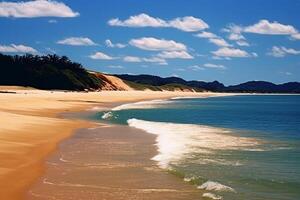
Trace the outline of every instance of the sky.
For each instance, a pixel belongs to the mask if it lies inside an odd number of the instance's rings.
[[[88,0],[44,0],[14,1],[0,0],[0,53],[12,55],[30,53],[40,55],[50,54],[67,55],[71,60],[81,63],[86,69],[116,74],[147,74],[158,75],[163,77],[176,76],[189,80],[219,81],[227,85],[235,84],[252,80],[261,80],[279,83],[294,81],[300,81],[300,0],[253,0],[249,1],[233,0],[171,0]]]

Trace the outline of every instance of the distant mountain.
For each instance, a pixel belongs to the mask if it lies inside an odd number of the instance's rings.
[[[251,81],[237,85],[225,86],[221,83],[217,81],[210,82],[198,81],[187,81],[181,78],[175,77],[171,77],[163,78],[158,76],[148,75],[133,75],[123,74],[121,75],[114,75],[126,81],[129,81],[134,83],[150,85],[155,86],[161,86],[169,84],[178,84],[190,87],[196,90],[203,90],[219,92],[242,92],[247,93],[245,92],[256,93],[300,93],[300,82],[292,82],[281,84],[275,84],[270,82],[262,81]]]
[[[0,54],[0,64],[1,68],[0,79],[0,85],[4,85],[27,86],[39,89],[48,89],[71,90],[80,91],[85,90],[89,91],[102,90],[134,90],[173,91],[195,91],[199,92],[203,91],[226,92],[251,92],[264,93],[300,93],[300,82],[291,82],[282,84],[278,84],[262,81],[252,81],[236,85],[227,86],[217,81],[210,82],[200,81],[187,81],[181,78],[175,77],[171,77],[163,78],[158,76],[148,75],[130,75],[126,74],[118,75],[111,75],[98,72],[88,71],[80,64],[70,60],[66,56],[48,55],[43,56],[33,55],[13,56]]]
[[[260,81],[251,81],[237,85],[225,87],[224,91],[231,92],[249,92],[268,93],[300,93],[300,83],[298,82],[290,82],[276,85],[276,84],[270,82]]]

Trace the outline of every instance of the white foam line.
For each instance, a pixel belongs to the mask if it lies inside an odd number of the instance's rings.
[[[181,192],[179,193],[188,192],[192,192],[188,190],[182,190],[163,188],[127,188],[115,187],[111,187],[95,185],[84,184],[72,183],[63,182],[59,183],[56,183],[49,181],[45,178],[43,180],[43,184],[58,186],[63,187],[72,187],[87,188],[91,188],[109,190],[116,190],[125,191],[123,190],[131,191],[135,191],[144,193],[153,192]]]
[[[218,182],[210,181],[208,181],[204,183],[200,186],[198,186],[198,189],[201,189],[211,191],[221,191],[234,192],[236,191],[232,188],[228,186],[222,184]]]
[[[142,101],[138,102],[123,104],[119,106],[115,107],[110,110],[115,111],[124,110],[133,109],[149,109],[154,108],[159,106],[159,104],[167,104],[171,102],[168,100],[157,99],[157,100]]]
[[[190,158],[195,154],[213,154],[217,151],[222,150],[250,150],[257,147],[261,142],[253,138],[240,137],[232,135],[230,130],[206,126],[187,124],[183,124],[159,122],[154,122],[136,119],[129,119],[128,122],[129,126],[141,129],[149,133],[157,135],[156,144],[159,153],[155,157],[151,158],[159,163],[160,168],[169,168],[170,164],[175,164],[186,158]]]
[[[215,200],[222,200],[223,199],[222,196],[217,195],[212,193],[203,193],[202,197],[209,198]]]

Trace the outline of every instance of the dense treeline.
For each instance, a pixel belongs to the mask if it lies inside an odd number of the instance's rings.
[[[81,64],[73,62],[66,56],[48,55],[44,56],[32,55],[29,54],[21,56],[17,55],[13,56],[0,54],[0,64],[1,68],[0,79],[0,85],[12,85],[27,86],[34,87],[40,89],[50,89],[73,90],[98,89],[101,85],[101,80],[97,78],[92,74],[88,73],[82,66]]]

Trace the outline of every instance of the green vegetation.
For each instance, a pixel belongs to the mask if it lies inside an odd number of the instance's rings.
[[[154,91],[161,91],[165,90],[170,91],[175,91],[179,90],[184,91],[194,91],[192,90],[199,92],[203,91],[203,90],[199,88],[195,88],[191,87],[181,84],[171,83],[173,84],[167,84],[159,86],[155,86],[146,84],[137,83],[129,81],[123,80],[124,82],[132,88],[136,90],[146,90],[146,89]]]
[[[92,74],[88,73],[82,66],[81,64],[70,61],[68,57],[64,56],[61,57],[56,55],[39,56],[37,55],[12,56],[0,54],[1,73],[0,74],[0,85],[11,85],[28,86],[40,89],[50,89],[73,90],[86,90],[99,89],[102,84],[101,80]]]

